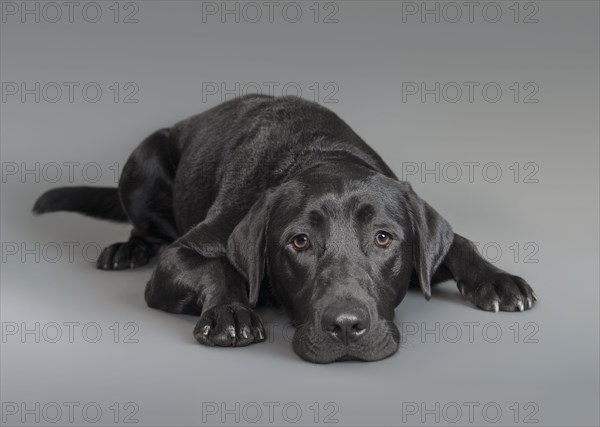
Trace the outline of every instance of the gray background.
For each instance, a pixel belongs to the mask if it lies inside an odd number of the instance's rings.
[[[479,5],[470,23],[465,5],[459,22],[449,8],[437,24],[432,16],[403,15],[403,2],[351,1],[319,4],[320,15],[315,24],[313,2],[298,2],[303,18],[293,23],[296,8],[283,15],[281,2],[269,23],[268,5],[258,1],[264,16],[254,23],[255,9],[240,10],[241,17],[203,14],[203,8],[236,8],[235,3],[143,1],[120,5],[116,24],[112,2],[99,2],[103,15],[97,23],[87,22],[79,5],[70,23],[68,15],[54,23],[55,11],[47,8],[37,24],[34,17],[4,12],[1,33],[1,154],[2,158],[1,229],[2,235],[1,316],[4,335],[1,345],[1,398],[7,425],[40,424],[56,416],[55,404],[64,408],[56,424],[70,424],[65,402],[76,402],[73,425],[88,425],[81,411],[86,402],[90,419],[98,406],[103,413],[96,425],[113,425],[134,409],[139,425],[244,425],[256,417],[256,404],[264,410],[255,424],[291,425],[298,407],[303,413],[294,425],[312,425],[337,420],[339,425],[446,425],[489,425],[501,409],[496,425],[524,424],[528,421],[544,425],[599,425],[598,282],[599,3],[594,1],[540,1],[521,5],[517,24],[511,2],[499,2],[503,18],[493,23],[494,9],[484,17]],[[113,164],[122,165],[131,151],[148,133],[219,103],[224,94],[202,95],[207,82],[225,83],[228,89],[254,82],[263,88],[275,81],[275,95],[300,87],[304,98],[315,99],[335,111],[372,145],[399,175],[440,163],[440,175],[407,175],[417,192],[447,218],[455,230],[486,247],[486,255],[501,267],[527,278],[541,299],[534,309],[523,313],[491,313],[480,311],[460,299],[453,282],[435,289],[429,303],[417,292],[410,293],[395,314],[406,338],[396,356],[376,363],[343,363],[321,366],[302,362],[291,350],[285,316],[272,310],[261,312],[271,331],[269,342],[240,349],[219,349],[197,346],[192,336],[195,317],[171,315],[146,308],[142,293],[152,267],[129,272],[101,272],[92,267],[97,248],[127,238],[128,228],[64,213],[36,218],[29,211],[39,193],[57,185],[115,185]],[[402,102],[403,83],[479,83],[471,103],[464,92],[458,103],[411,96]],[[502,87],[502,98],[494,103],[482,97],[481,87],[490,81]],[[103,89],[97,103],[83,98],[80,87],[91,81]],[[40,82],[39,98],[9,94],[23,82],[31,89]],[[11,414],[12,402],[34,410],[24,419]],[[212,403],[234,410],[224,418],[210,413]],[[64,82],[79,83],[70,103]],[[523,100],[532,87],[538,87],[535,104]],[[464,162],[479,162],[471,181]],[[78,322],[71,342],[65,322]],[[66,90],[55,103],[52,83]],[[521,89],[516,103],[510,86],[516,81]],[[133,11],[138,22],[122,22],[125,14]],[[462,165],[462,177],[453,183],[456,164]],[[137,102],[123,102],[133,86]],[[274,418],[270,420],[266,402],[275,402]],[[40,332],[20,336],[24,328],[35,329],[37,321]],[[110,86],[117,81],[120,91],[116,102]],[[536,6],[535,22],[522,22]],[[94,341],[95,325],[103,332],[98,342]],[[330,11],[338,22],[322,22]],[[63,336],[53,344],[58,323]],[[468,417],[470,404],[475,405],[473,420]],[[496,163],[483,175],[483,164]],[[94,19],[95,10],[88,9],[87,20]],[[493,184],[498,166],[503,176]],[[514,162],[521,172],[515,181]],[[136,343],[124,338],[130,331]],[[73,162],[73,177],[66,162]]]

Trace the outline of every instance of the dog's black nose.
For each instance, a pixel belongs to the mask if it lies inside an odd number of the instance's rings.
[[[322,328],[333,337],[347,345],[352,341],[354,341],[366,333],[370,325],[370,319],[368,314],[365,310],[349,309],[339,309],[332,308],[325,310],[322,319]]]

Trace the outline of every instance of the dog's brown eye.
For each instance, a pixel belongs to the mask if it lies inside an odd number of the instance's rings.
[[[376,235],[375,241],[378,246],[382,247],[386,247],[390,244],[392,239],[390,235],[390,234],[387,233],[382,231],[378,231]]]
[[[308,236],[304,234],[299,234],[293,238],[292,242],[294,249],[299,250],[303,250],[307,249],[310,245],[310,242]]]

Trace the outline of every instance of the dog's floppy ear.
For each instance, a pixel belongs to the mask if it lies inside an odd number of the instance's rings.
[[[413,231],[414,241],[412,242],[412,251],[415,269],[418,275],[421,289],[426,299],[431,299],[431,278],[443,260],[449,249],[453,241],[454,234],[449,223],[444,219],[427,203],[414,193],[412,189],[407,192],[409,203],[409,211]]]
[[[227,255],[229,260],[233,265],[246,280],[248,284],[248,294],[250,306],[254,307],[257,302],[259,294],[260,286],[264,276],[266,252],[266,235],[269,219],[271,200],[270,193],[264,193],[237,225],[229,237],[227,245]]]

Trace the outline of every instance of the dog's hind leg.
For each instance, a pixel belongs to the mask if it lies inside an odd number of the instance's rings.
[[[121,204],[129,221],[134,228],[128,241],[115,243],[105,248],[97,259],[97,268],[107,270],[117,270],[135,268],[147,264],[150,259],[157,254],[161,246],[175,240],[178,236],[173,215],[172,196],[173,183],[178,162],[178,155],[174,146],[170,139],[170,131],[165,128],[154,133],[144,140],[132,153],[125,165],[119,183],[119,195]]]

